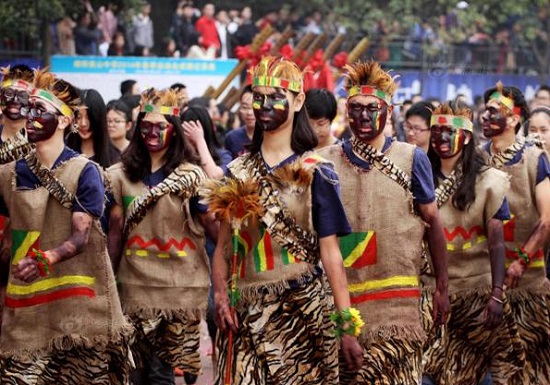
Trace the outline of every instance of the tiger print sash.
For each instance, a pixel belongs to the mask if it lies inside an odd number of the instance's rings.
[[[28,142],[23,130],[16,134],[13,138],[4,142],[0,144],[0,164],[5,164],[16,160],[21,159],[33,150],[34,146]]]
[[[370,145],[360,141],[356,138],[353,138],[351,142],[353,151],[363,159],[371,163],[380,171],[391,179],[398,183],[401,187],[410,192],[411,186],[411,177],[397,166],[383,153]]]
[[[316,234],[300,227],[296,222],[295,218],[285,209],[285,205],[281,202],[278,196],[278,191],[273,187],[271,178],[260,153],[254,155],[250,155],[248,160],[252,171],[252,179],[258,180],[260,188],[260,198],[262,205],[266,208],[264,216],[261,219],[269,230],[271,236],[281,247],[285,248],[298,259],[309,263],[317,263],[312,258],[317,255],[318,247],[318,240]]]
[[[438,208],[442,206],[456,191],[462,179],[462,174],[461,169],[455,168],[449,176],[439,184],[435,190],[435,194]]]
[[[42,165],[37,158],[35,150],[25,155],[25,159],[32,173],[38,178],[41,183],[56,200],[64,207],[68,209],[72,209],[74,197],[72,193],[68,191],[64,185],[54,176],[53,172]]]
[[[524,147],[525,143],[525,138],[519,138],[510,146],[502,151],[491,155],[489,161],[492,166],[499,169],[514,158],[519,151]]]
[[[179,166],[159,184],[150,189],[144,194],[135,198],[128,208],[128,212],[123,231],[123,236],[125,240],[129,234],[141,221],[145,216],[149,208],[165,195],[171,193],[180,196],[185,200],[190,198],[197,190],[199,186],[205,178],[203,173],[198,167],[190,170],[188,165],[183,164]]]

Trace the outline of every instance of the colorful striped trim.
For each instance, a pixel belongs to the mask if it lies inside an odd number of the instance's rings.
[[[274,259],[271,236],[262,225],[260,234],[261,236],[260,240],[254,249],[253,255],[256,271],[257,273],[261,272],[274,269]]]
[[[483,243],[487,241],[487,238],[484,236],[478,236],[476,240],[477,241],[472,242],[472,241],[465,242],[462,246],[456,246],[452,244],[448,243],[447,243],[446,247],[447,251],[450,251],[465,250],[469,249],[476,245]]]
[[[96,280],[95,277],[87,276],[65,276],[61,277],[45,279],[28,285],[22,285],[8,284],[7,289],[7,294],[14,295],[30,295],[62,286],[69,285],[81,285],[90,286],[94,285]]]
[[[33,89],[31,96],[44,100],[48,102],[56,108],[62,115],[67,117],[74,118],[74,113],[72,109],[66,104],[58,98],[52,93],[46,90],[42,89]]]
[[[95,298],[95,292],[93,289],[84,287],[78,287],[76,288],[71,288],[59,290],[52,293],[37,295],[31,298],[16,299],[6,296],[5,303],[6,307],[11,308],[21,308],[44,304],[59,300],[75,297],[82,296],[90,298]]]
[[[366,232],[355,232],[340,238],[340,247],[345,267],[358,268],[376,264],[377,260],[377,243],[376,234],[373,230]]]
[[[140,107],[140,112],[151,113],[158,113],[164,115],[170,115],[174,116],[179,117],[180,109],[179,107],[169,106],[158,106],[151,104],[145,104]]]
[[[349,89],[348,94],[348,98],[352,97],[356,95],[360,95],[373,96],[383,101],[388,105],[392,104],[391,103],[392,96],[384,91],[371,86],[363,85],[361,86],[354,86]]]
[[[262,76],[253,78],[252,85],[253,87],[260,86],[279,88],[286,89],[298,93],[302,91],[302,82],[298,81],[294,81],[286,79],[276,77],[266,76]]]
[[[14,87],[21,88],[28,91],[33,91],[31,90],[35,87],[30,83],[21,79],[17,79],[13,80],[7,80],[3,82],[2,81],[1,88],[5,88]]]
[[[404,298],[420,298],[420,289],[417,288],[415,289],[387,290],[374,293],[368,293],[356,296],[352,295],[350,299],[351,304],[358,304],[364,302],[378,300],[382,300]]]
[[[514,108],[514,100],[511,98],[505,96],[501,93],[497,91],[495,91],[489,96],[489,100],[495,100],[499,102],[499,103],[503,105],[510,110],[510,111],[515,113]]]
[[[350,284],[348,287],[350,293],[362,292],[380,289],[385,289],[392,286],[403,287],[407,286],[414,287],[419,287],[419,279],[416,275],[414,276],[397,276],[376,280],[370,280],[362,283],[354,284]]]
[[[30,249],[33,248],[40,249],[39,238],[41,233],[38,231],[30,231],[13,229],[11,232],[12,238],[12,252],[13,258],[11,262],[12,266],[17,264],[26,257]]]
[[[164,242],[156,238],[146,241],[140,236],[134,236],[127,241],[126,246],[128,249],[135,244],[141,249],[147,249],[154,245],[159,251],[167,252],[172,247],[179,251],[183,251],[187,247],[192,250],[196,250],[196,246],[191,239],[186,237],[179,241],[173,238],[171,238]]]
[[[461,129],[466,131],[473,132],[473,123],[468,119],[462,116],[448,115],[431,115],[430,127],[435,125],[446,126],[452,127],[457,129]]]
[[[155,252],[143,249],[126,249],[125,254],[126,256],[130,257],[133,255],[144,258],[149,256],[153,256],[158,258],[165,259],[170,258],[171,253],[165,252]],[[187,256],[188,254],[186,251],[182,250],[181,251],[177,251],[173,254],[178,257],[182,258]]]

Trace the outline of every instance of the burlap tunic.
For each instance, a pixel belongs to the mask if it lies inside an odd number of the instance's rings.
[[[200,167],[190,164],[182,164],[160,184],[149,189],[144,183],[130,181],[123,169],[123,165],[119,163],[108,170],[114,201],[124,209],[126,223],[130,214],[136,212],[149,196],[158,195],[158,201],[146,208],[144,217],[135,221],[125,240],[121,262],[117,274],[123,311],[129,315],[138,331],[138,342],[135,349],[139,353],[151,349],[162,359],[173,366],[194,374],[200,373],[200,357],[199,352],[200,332],[199,328],[200,318],[206,307],[210,281],[208,259],[206,255],[204,230],[191,213],[190,198],[195,195],[205,176]]]
[[[250,221],[241,233],[247,252],[238,282],[240,298],[237,308],[239,329],[234,338],[232,353],[231,383],[235,385],[282,384],[293,385],[334,384],[338,382],[337,344],[332,332],[333,328],[330,318],[332,303],[319,276],[318,264],[320,257],[312,221],[312,208],[311,186],[314,172],[324,160],[307,153],[290,164],[277,168],[273,173],[266,172],[262,157],[257,154],[253,156],[245,155],[232,162],[229,167],[233,177],[243,180],[249,179],[260,181],[260,198],[267,212],[259,221]],[[228,352],[227,338],[222,335],[217,340],[219,352],[217,384],[224,384]],[[303,233],[315,236],[310,244],[311,237],[290,235],[288,224],[281,220],[280,212],[281,207]],[[289,242],[294,253],[281,242]]]
[[[352,305],[359,309],[365,322],[361,339],[365,348],[363,368],[359,373],[349,373],[341,366],[341,383],[360,384],[411,384],[420,382],[421,345],[424,337],[419,306],[420,292],[419,272],[424,224],[414,211],[412,193],[401,186],[374,166],[368,170],[352,165],[341,145],[337,144],[321,150],[320,155],[333,162],[340,179],[342,199],[353,233],[340,240],[348,281]],[[412,169],[415,147],[404,143],[393,142],[385,154],[396,166],[410,176]]]
[[[127,344],[131,328],[123,316],[112,270],[106,247],[106,238],[96,217],[93,223],[88,243],[82,253],[53,266],[53,273],[29,283],[25,283],[14,278],[10,270],[0,343],[0,375],[3,384],[66,384],[79,383],[120,384],[126,383],[131,362],[128,358]],[[16,189],[15,162],[3,166],[0,170],[0,192],[11,214],[12,246],[12,265],[17,264],[33,247],[45,250],[57,247],[71,236],[72,211],[62,206],[43,186],[33,189]],[[75,157],[65,162],[54,170],[53,174],[73,197],[76,192],[79,175],[89,161],[83,157]]]
[[[424,355],[425,364],[424,373],[435,379],[437,384],[477,384],[490,369],[495,383],[504,384],[510,376],[522,369],[524,361],[524,353],[520,343],[516,326],[508,303],[504,303],[504,315],[502,324],[494,330],[487,330],[484,325],[483,314],[491,295],[492,281],[490,257],[487,240],[487,224],[498,211],[504,200],[510,184],[506,174],[490,167],[478,175],[475,186],[475,199],[465,212],[453,207],[453,193],[440,207],[440,214],[443,224],[446,238],[448,262],[449,290],[451,297],[451,315],[445,331],[437,337],[432,318],[432,301],[431,294],[435,286],[435,277],[431,274],[422,277],[426,287],[422,303],[425,330],[430,335]]]
[[[550,329],[550,285],[545,276],[545,266],[544,253],[540,250],[525,271],[519,282],[519,287],[506,291],[526,354],[526,361],[525,370],[518,373],[510,379],[509,384],[529,384],[550,383],[550,345],[549,341]],[[533,146],[525,146],[520,162],[510,165],[504,165],[499,168],[510,176],[511,188],[507,195],[512,218],[509,222],[505,223],[505,237],[507,252],[507,266],[517,258],[514,249],[524,245],[539,220],[539,213],[536,203],[536,181],[538,164],[540,155],[546,156],[543,150]],[[490,160],[490,154],[484,152],[485,157]]]

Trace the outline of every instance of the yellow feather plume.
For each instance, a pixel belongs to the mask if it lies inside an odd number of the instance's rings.
[[[393,96],[394,93],[398,87],[395,81],[398,76],[392,77],[389,72],[384,71],[378,62],[372,60],[365,62],[357,62],[351,65],[346,65],[344,68],[346,71],[345,75],[346,79],[346,88],[349,89],[354,86],[368,85],[383,91]]]

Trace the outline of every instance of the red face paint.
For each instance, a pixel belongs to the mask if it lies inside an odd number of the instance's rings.
[[[437,125],[433,125],[431,128],[431,134],[430,141],[433,149],[441,158],[445,159],[450,158],[458,154],[463,149],[466,136],[465,131],[461,129],[449,126]]]
[[[154,123],[149,121],[142,120],[140,124],[140,133],[149,152],[156,152],[161,151],[169,147],[174,131],[174,127],[171,123],[165,122],[158,122]]]

